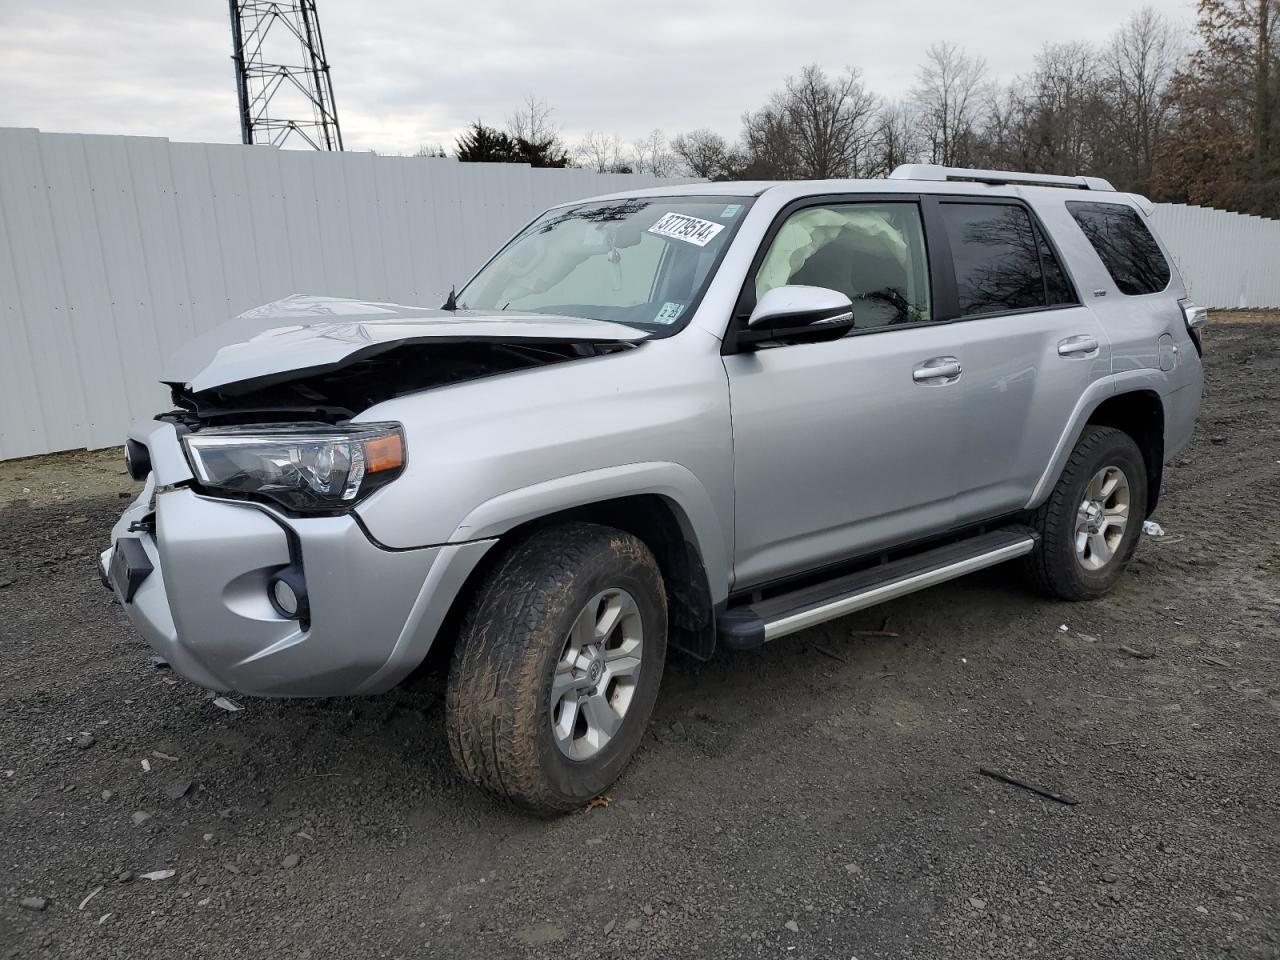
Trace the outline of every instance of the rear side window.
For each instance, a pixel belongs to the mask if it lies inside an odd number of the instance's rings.
[[[1154,238],[1136,210],[1124,204],[1070,201],[1065,204],[1099,256],[1121,293],[1128,295],[1154,294],[1166,288],[1171,278],[1170,268]]]
[[[948,237],[954,264],[960,315],[966,316],[1049,307],[1077,302],[1071,284],[1049,245],[1022,205],[998,203],[959,203],[945,202],[939,208]]]

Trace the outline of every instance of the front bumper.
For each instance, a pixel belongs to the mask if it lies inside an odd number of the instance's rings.
[[[494,541],[488,540],[392,551],[374,544],[351,516],[302,518],[285,517],[264,506],[205,497],[186,487],[164,487],[160,459],[151,453],[156,472],[112,530],[112,546],[100,555],[100,569],[136,628],[177,673],[208,689],[272,696],[322,696],[377,693],[391,688],[421,663],[464,581]],[[271,576],[290,564],[301,565],[311,611],[306,625],[279,614],[267,596]],[[152,570],[134,583],[131,598],[119,575],[110,578],[112,556],[123,539],[135,539]],[[177,437],[150,436],[152,444],[177,443]]]

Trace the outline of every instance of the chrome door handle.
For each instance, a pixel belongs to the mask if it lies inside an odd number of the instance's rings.
[[[958,380],[962,372],[961,364],[956,357],[945,356],[932,358],[917,365],[913,368],[912,375],[914,381],[921,384],[934,385],[952,383]]]
[[[1064,358],[1085,358],[1095,355],[1099,350],[1099,343],[1095,337],[1088,335],[1079,335],[1062,339],[1057,346],[1057,353]]]

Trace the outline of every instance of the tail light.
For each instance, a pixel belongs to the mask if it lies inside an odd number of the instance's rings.
[[[1207,308],[1195,304],[1186,298],[1179,302],[1189,334],[1195,345],[1198,355],[1203,356],[1201,337],[1202,331],[1208,320],[1208,313]]]

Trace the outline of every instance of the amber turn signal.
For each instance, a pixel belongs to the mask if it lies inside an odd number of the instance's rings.
[[[400,468],[404,462],[402,436],[398,433],[393,433],[388,435],[365,441],[364,448],[367,472],[371,473]]]

